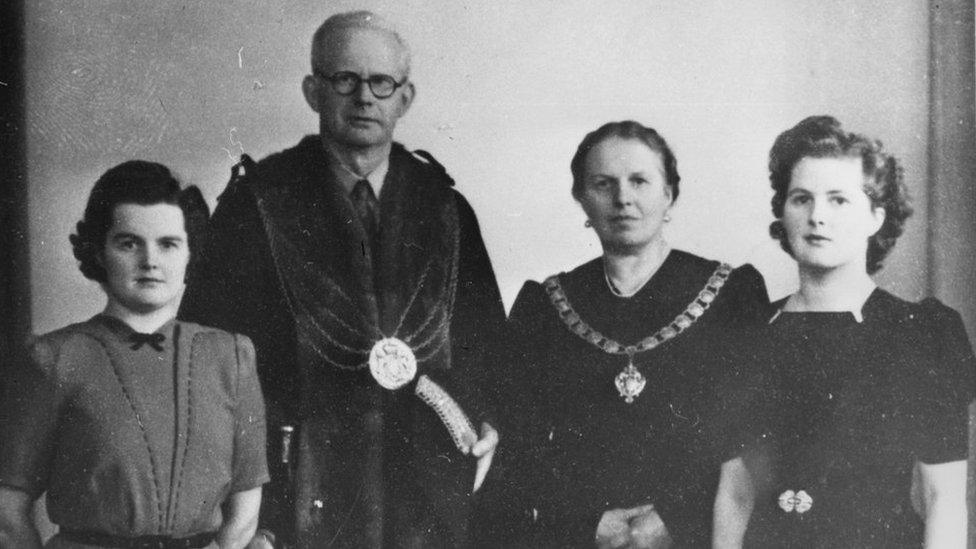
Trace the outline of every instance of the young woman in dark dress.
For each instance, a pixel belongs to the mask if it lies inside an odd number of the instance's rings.
[[[875,140],[846,131],[834,117],[809,117],[778,137],[769,155],[775,220],[770,231],[799,264],[800,290],[778,303],[770,321],[754,338],[744,340],[742,364],[755,369],[752,397],[734,402],[734,407],[748,401],[754,428],[771,434],[766,456],[748,469],[741,459],[725,471],[717,504],[717,527],[728,546],[738,546],[748,520],[747,547],[965,547],[966,526],[967,406],[973,397],[976,362],[959,314],[932,298],[912,304],[878,288],[871,278],[901,233],[910,212],[900,164]]]
[[[499,542],[506,532],[496,533],[497,546],[568,547],[706,547],[710,540],[713,497],[723,456],[712,444],[710,407],[722,375],[721,350],[727,343],[725,329],[734,324],[761,321],[769,306],[763,277],[751,266],[736,268],[670,248],[661,233],[680,190],[676,161],[665,140],[654,130],[629,121],[608,123],[585,137],[572,161],[573,193],[602,244],[603,256],[540,283],[526,282],[510,313],[511,335],[503,412],[508,427],[497,478],[514,487],[506,507],[521,510],[527,533],[514,521],[507,522],[508,533],[526,538]]]
[[[12,368],[0,411],[0,547],[40,548],[40,539],[29,517],[32,502],[46,491],[49,516],[61,529],[46,547],[80,549],[105,547],[214,548],[243,548],[255,534],[262,484],[266,481],[264,405],[256,375],[253,348],[248,338],[175,320],[187,268],[207,218],[207,207],[196,187],[183,191],[164,165],[132,160],[110,169],[96,183],[77,233],[70,238],[83,275],[100,283],[108,298],[105,310],[91,319],[37,338],[31,346],[31,362]]]

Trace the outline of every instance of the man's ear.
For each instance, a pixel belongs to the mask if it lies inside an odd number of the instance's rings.
[[[413,82],[409,81],[404,85],[400,95],[400,116],[406,113],[409,109],[414,99],[416,92]]]
[[[320,112],[319,107],[319,88],[320,82],[314,75],[306,75],[302,82],[302,91],[306,101],[312,110],[317,113]]]

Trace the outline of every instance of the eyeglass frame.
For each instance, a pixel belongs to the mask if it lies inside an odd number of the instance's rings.
[[[366,78],[362,78],[358,73],[351,71],[337,71],[329,75],[319,70],[314,70],[313,75],[327,81],[335,92],[342,96],[348,96],[353,95],[365,82],[374,97],[378,99],[387,99],[393,96],[399,88],[403,87],[408,83],[409,77],[404,77],[402,81],[398,81],[391,75],[380,73],[370,75]],[[382,95],[377,94],[373,87],[372,78],[387,78],[393,82],[393,87],[390,93],[386,95]],[[340,75],[353,77],[355,80],[355,84],[349,91],[344,93],[338,89],[338,85],[337,80]]]

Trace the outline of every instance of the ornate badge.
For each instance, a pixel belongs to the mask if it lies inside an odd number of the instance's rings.
[[[639,396],[646,384],[646,379],[631,361],[615,378],[615,384],[620,396],[624,398],[626,403],[632,403],[635,397]]]
[[[390,390],[398,389],[413,380],[417,372],[417,363],[414,353],[407,344],[396,338],[391,337],[382,339],[375,343],[370,352],[369,359],[370,372],[379,385]]]

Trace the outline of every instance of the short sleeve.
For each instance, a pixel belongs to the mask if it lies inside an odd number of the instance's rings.
[[[729,326],[728,331],[730,343],[724,350],[721,360],[726,366],[720,379],[712,385],[715,394],[711,400],[714,405],[708,409],[713,419],[705,424],[710,433],[705,438],[713,444],[712,449],[722,462],[735,458],[764,441],[769,435],[773,427],[770,422],[775,415],[771,413],[778,394],[775,368],[762,353],[768,327],[762,326],[743,327]]]
[[[542,301],[544,295],[544,291],[542,285],[533,281],[526,281],[518,293],[512,307],[509,317],[509,322],[516,321],[525,321],[531,312],[535,311],[538,306]]]
[[[500,415],[504,425],[512,430],[512,435],[520,438],[531,448],[530,439],[540,431],[547,432],[548,427],[535,417],[540,411],[536,390],[543,383],[540,379],[543,357],[539,356],[549,342],[544,330],[553,314],[548,298],[542,285],[528,280],[524,285],[513,304],[506,326],[506,334],[503,355],[493,386],[498,395],[496,399],[503,404]]]
[[[60,395],[55,373],[56,352],[48,342],[38,341],[31,346],[28,363],[12,366],[0,404],[0,485],[22,490],[36,498],[46,489],[49,475],[57,427]]]
[[[255,353],[252,342],[245,336],[235,334],[235,342],[238,364],[237,397],[235,412],[235,427],[233,477],[231,488],[232,492],[244,491],[261,485],[269,481],[266,453],[266,430],[264,402],[256,370]]]
[[[750,325],[755,325],[763,323],[768,320],[771,308],[764,279],[760,273],[750,264],[745,264],[735,269],[730,276],[725,288],[721,291],[725,294],[725,314],[728,320],[736,324],[743,323]]]
[[[499,360],[497,366],[491,373],[489,385],[493,400],[499,403],[498,419],[505,438],[505,446],[529,449],[529,439],[535,427],[532,414],[536,412],[536,404],[532,389],[537,366],[531,352],[532,348],[532,321],[526,317],[526,298],[534,297],[537,306],[540,295],[535,295],[528,290],[534,286],[541,292],[541,287],[530,282],[523,288],[515,302],[511,314],[505,327],[504,344],[499,346]]]
[[[925,334],[927,343],[933,348],[925,354],[931,358],[914,373],[921,378],[913,387],[918,393],[916,400],[919,404],[910,413],[914,415],[917,431],[920,436],[916,449],[917,459],[925,463],[940,463],[966,459],[968,452],[968,437],[969,405],[976,395],[976,359],[960,316],[956,311],[933,299],[921,302],[920,311],[915,314],[918,332]]]
[[[531,516],[537,515],[538,527],[552,537],[547,543],[562,547],[583,547],[592,545],[604,507],[577,497],[567,497],[566,493],[573,493],[577,487],[566,485],[566,478],[557,478],[551,464],[552,458],[549,434],[553,419],[540,399],[544,400],[548,374],[547,365],[552,363],[547,350],[559,341],[552,331],[561,334],[566,330],[560,322],[544,285],[533,281],[527,281],[518,294],[509,316],[509,332],[508,347],[512,373],[508,376],[512,382],[508,411],[512,428],[517,434],[518,440],[511,451],[516,453],[512,477],[522,491]]]
[[[770,364],[760,351],[764,349],[767,336],[768,324],[773,308],[769,301],[764,278],[751,264],[745,264],[733,270],[722,292],[721,333],[717,338],[721,340],[711,361],[718,367],[713,370],[716,380],[710,384],[714,393],[705,406],[711,419],[705,426],[710,450],[723,461],[735,458],[764,439],[770,431],[768,424],[770,400],[775,388]]]

